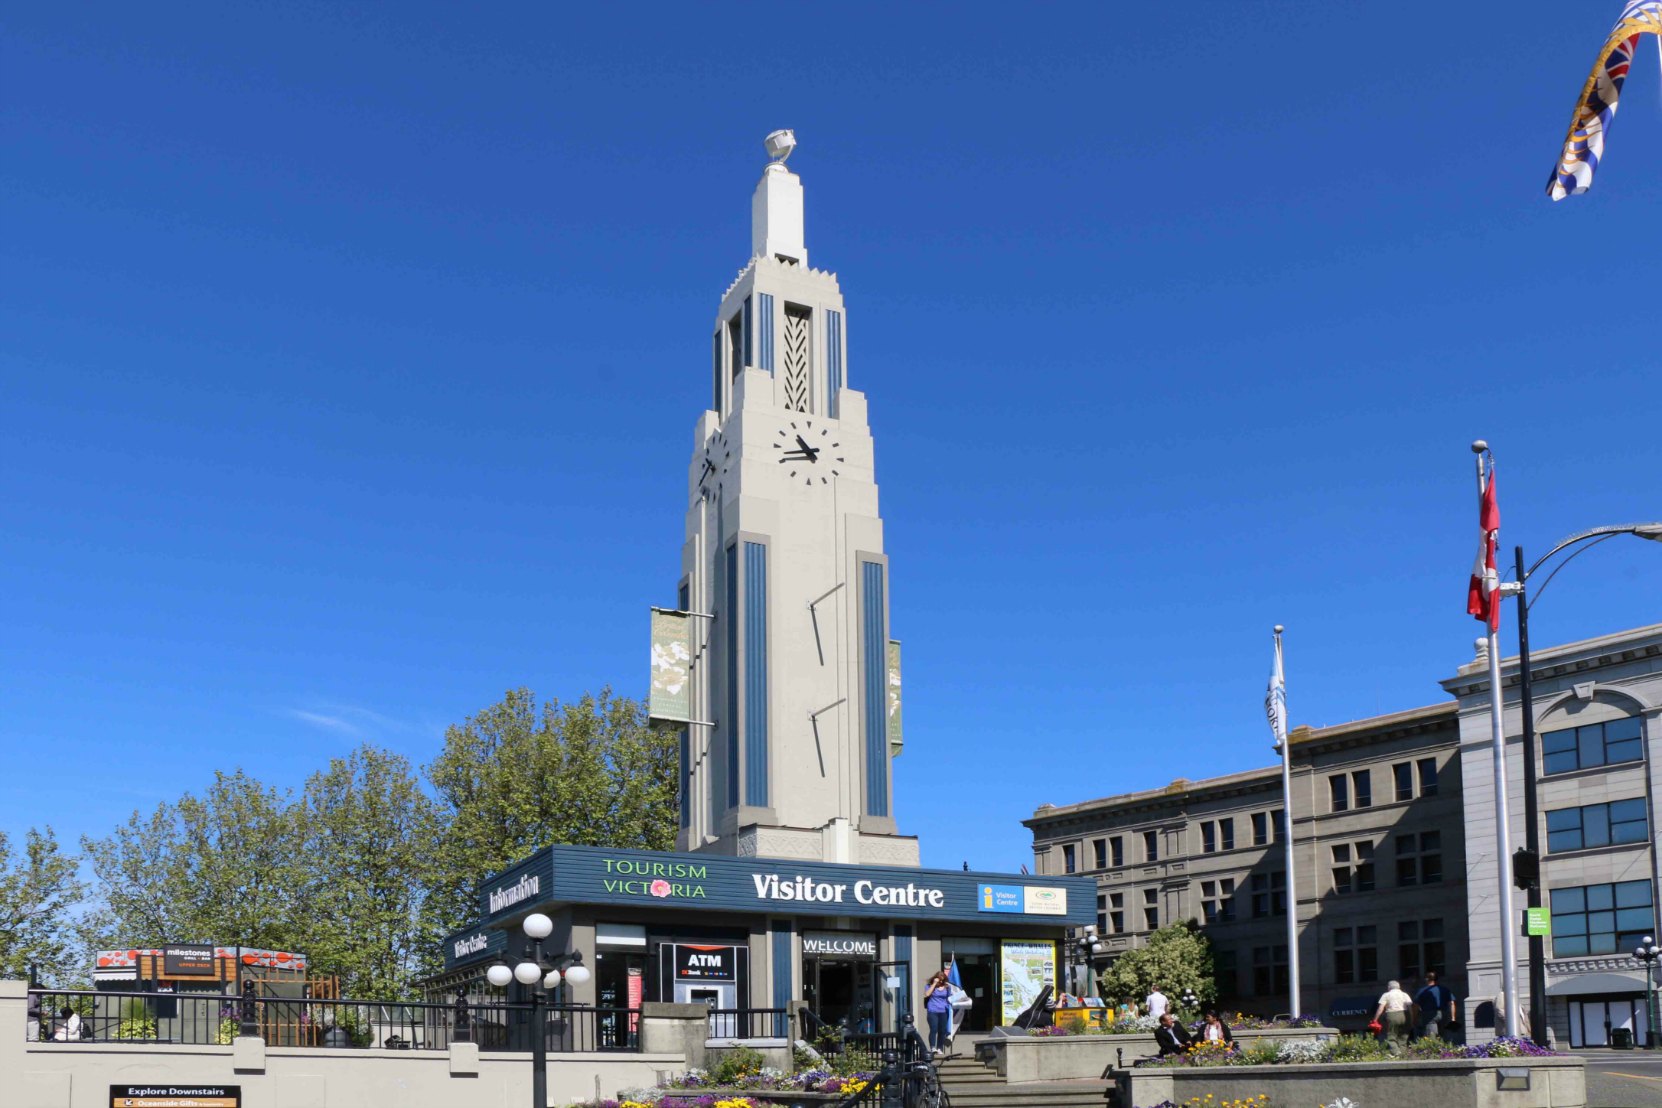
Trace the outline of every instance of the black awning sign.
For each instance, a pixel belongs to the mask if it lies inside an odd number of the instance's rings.
[[[736,982],[736,948],[732,946],[677,944],[675,948],[674,973],[676,981],[707,981]]]
[[[169,944],[163,947],[163,973],[170,975],[214,975],[216,971],[214,946],[205,944]]]
[[[111,1108],[241,1108],[240,1086],[226,1085],[110,1085]]]

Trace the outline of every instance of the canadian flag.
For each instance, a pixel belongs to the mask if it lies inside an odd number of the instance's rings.
[[[1494,466],[1491,462],[1488,478],[1480,502],[1480,544],[1471,575],[1468,592],[1468,612],[1479,620],[1485,622],[1491,631],[1498,630],[1501,602],[1496,554],[1500,522],[1496,494]]]

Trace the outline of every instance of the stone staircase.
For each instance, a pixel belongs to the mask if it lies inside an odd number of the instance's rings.
[[[949,1095],[953,1108],[998,1108],[1002,1106],[1020,1106],[1024,1108],[1103,1108],[1107,1103],[1108,1086],[1106,1082],[1050,1082],[1022,1085],[1009,1085],[992,1066],[978,1062],[972,1053],[961,1053],[939,1061],[937,1068],[943,1086]]]

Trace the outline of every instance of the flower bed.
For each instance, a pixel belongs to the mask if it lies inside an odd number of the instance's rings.
[[[986,1038],[977,1043],[978,1055],[991,1062],[1008,1083],[1021,1083],[1052,1080],[1087,1080],[1100,1078],[1105,1069],[1157,1054],[1157,1045],[1152,1032],[1122,1034],[1077,1034],[1061,1036],[1023,1036]],[[1284,1043],[1306,1043],[1313,1047],[1320,1038],[1339,1036],[1336,1028],[1312,1027],[1273,1027],[1255,1030],[1244,1028],[1234,1032],[1237,1044],[1244,1049],[1274,1047]]]
[[[1540,1056],[1531,1054],[1511,1057],[1398,1058],[1365,1062],[1150,1066],[1114,1071],[1118,1104],[1150,1108],[1162,1105],[1213,1105],[1264,1098],[1260,1103],[1276,1106],[1327,1106],[1347,1102],[1360,1106],[1424,1104],[1447,1108],[1583,1108],[1586,1104],[1585,1060],[1569,1055]]]
[[[1399,1055],[1375,1039],[1358,1036],[1345,1036],[1324,1041],[1267,1043],[1232,1049],[1225,1043],[1214,1041],[1194,1043],[1186,1052],[1142,1063],[1142,1069],[1211,1066],[1256,1066],[1260,1065],[1357,1063],[1414,1060],[1498,1059],[1560,1056],[1526,1039],[1506,1037],[1467,1047],[1457,1047],[1437,1039],[1422,1039],[1409,1043]]]
[[[692,1069],[654,1089],[623,1090],[618,1098],[575,1102],[569,1108],[757,1108],[804,1099],[833,1101],[862,1091],[873,1076],[869,1073],[839,1074],[822,1068],[789,1074],[771,1068],[734,1075],[714,1075],[708,1070]]]
[[[1090,1026],[1080,1029],[1054,1026],[1032,1030],[1029,1035],[1045,1037],[1082,1036],[1151,1035],[1160,1026],[1157,1017],[1136,1016],[1118,1019],[1105,1026]],[[1224,1021],[1232,1032],[1251,1030],[1315,1029],[1323,1026],[1318,1020],[1308,1017],[1299,1017],[1295,1019],[1277,1018],[1273,1019],[1236,1013]],[[1197,1019],[1185,1024],[1190,1033],[1198,1035],[1205,1021]]]

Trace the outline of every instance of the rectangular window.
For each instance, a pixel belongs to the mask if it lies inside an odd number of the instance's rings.
[[[1070,874],[1077,872],[1075,845],[1071,844],[1067,844],[1063,846],[1063,873]]]
[[[1252,813],[1251,820],[1254,847],[1268,844],[1270,834],[1268,813]]]
[[[1414,795],[1413,772],[1413,765],[1407,762],[1394,764],[1392,768],[1395,788],[1395,800],[1400,802],[1413,799]]]
[[[1105,839],[1097,839],[1093,841],[1094,869],[1102,870],[1107,868],[1107,843]]]
[[[1217,881],[1203,881],[1201,886],[1203,916],[1207,924],[1229,922],[1234,919],[1233,899],[1234,879],[1222,879]]]
[[[1330,810],[1335,813],[1349,810],[1349,781],[1345,774],[1340,773],[1329,776],[1330,802]]]
[[[826,411],[830,418],[840,418],[838,395],[844,384],[844,357],[843,344],[844,338],[841,312],[828,310],[823,313],[826,321],[827,369],[828,401]]]
[[[1234,818],[1225,818],[1218,821],[1220,849],[1226,851],[1234,849],[1235,844],[1234,837]]]
[[[1159,926],[1158,891],[1154,889],[1147,889],[1143,891],[1145,928],[1149,930],[1157,930]]]
[[[1147,831],[1143,833],[1145,862],[1152,863],[1159,860],[1158,831]]]
[[[1420,795],[1424,797],[1435,796],[1438,790],[1438,764],[1436,758],[1423,758],[1416,762],[1419,784]]]
[[[1253,952],[1253,985],[1255,996],[1266,997],[1287,994],[1289,987],[1287,949],[1285,945],[1269,947],[1254,947]]]
[[[1336,928],[1334,932],[1335,984],[1353,984],[1378,980],[1377,948],[1377,927],[1373,925],[1364,926]]]
[[[770,294],[758,293],[758,310],[755,325],[759,355],[757,366],[771,374],[775,369],[774,346],[774,297]]]
[[[1285,871],[1277,871],[1270,873],[1252,873],[1250,880],[1252,913],[1254,919],[1286,914]]]
[[[1124,918],[1124,893],[1111,893],[1109,897],[1110,910],[1109,919],[1111,933],[1120,934],[1125,933]]]
[[[724,375],[722,371],[722,331],[718,328],[712,340],[713,376],[712,409],[719,413],[724,412],[723,392],[724,382]]]
[[[1439,883],[1442,879],[1442,865],[1440,845],[1440,832],[1432,831],[1419,833],[1403,833],[1396,836],[1396,883],[1400,886],[1426,885]]]
[[[1648,838],[1645,803],[1642,797],[1615,802],[1554,810],[1546,812],[1549,853],[1643,842]]]
[[[1358,770],[1351,774],[1354,807],[1358,809],[1370,807],[1372,803],[1371,794],[1371,770]]]
[[[1097,898],[1097,925],[1099,933],[1109,933],[1109,927],[1107,907],[1107,895],[1099,894]]]
[[[1272,834],[1274,842],[1279,845],[1283,842],[1285,826],[1284,810],[1278,809],[1269,813],[1272,826]]]
[[[1112,867],[1117,868],[1124,866],[1124,858],[1123,839],[1119,836],[1110,837],[1110,854]]]
[[[765,808],[769,803],[768,777],[769,703],[768,674],[767,565],[767,544],[745,541],[745,587],[744,610],[745,638],[745,804]]]
[[[1643,756],[1639,719],[1635,716],[1623,719],[1544,733],[1541,737],[1544,773],[1552,774],[1599,766],[1640,760]]]
[[[1202,846],[1202,853],[1212,853],[1216,851],[1216,829],[1214,823],[1210,821],[1200,823]]]
[[[1398,950],[1398,975],[1401,979],[1418,978],[1427,972],[1445,975],[1444,926],[1441,918],[1419,921],[1402,921],[1397,924]]]
[[[1550,900],[1553,953],[1557,958],[1630,953],[1644,937],[1655,933],[1651,886],[1648,880],[1550,890]]]
[[[1375,887],[1373,842],[1365,840],[1352,843],[1335,844],[1331,848],[1333,863],[1332,874],[1335,894],[1372,891]]]
[[[886,657],[888,637],[886,624],[885,567],[881,562],[866,561],[861,563],[862,645],[866,775],[865,788],[867,813],[874,816],[889,815]]]
[[[726,323],[727,338],[725,351],[728,371],[727,376],[729,381],[737,377],[743,368],[746,349],[744,334],[745,313],[741,311],[735,313]]]

